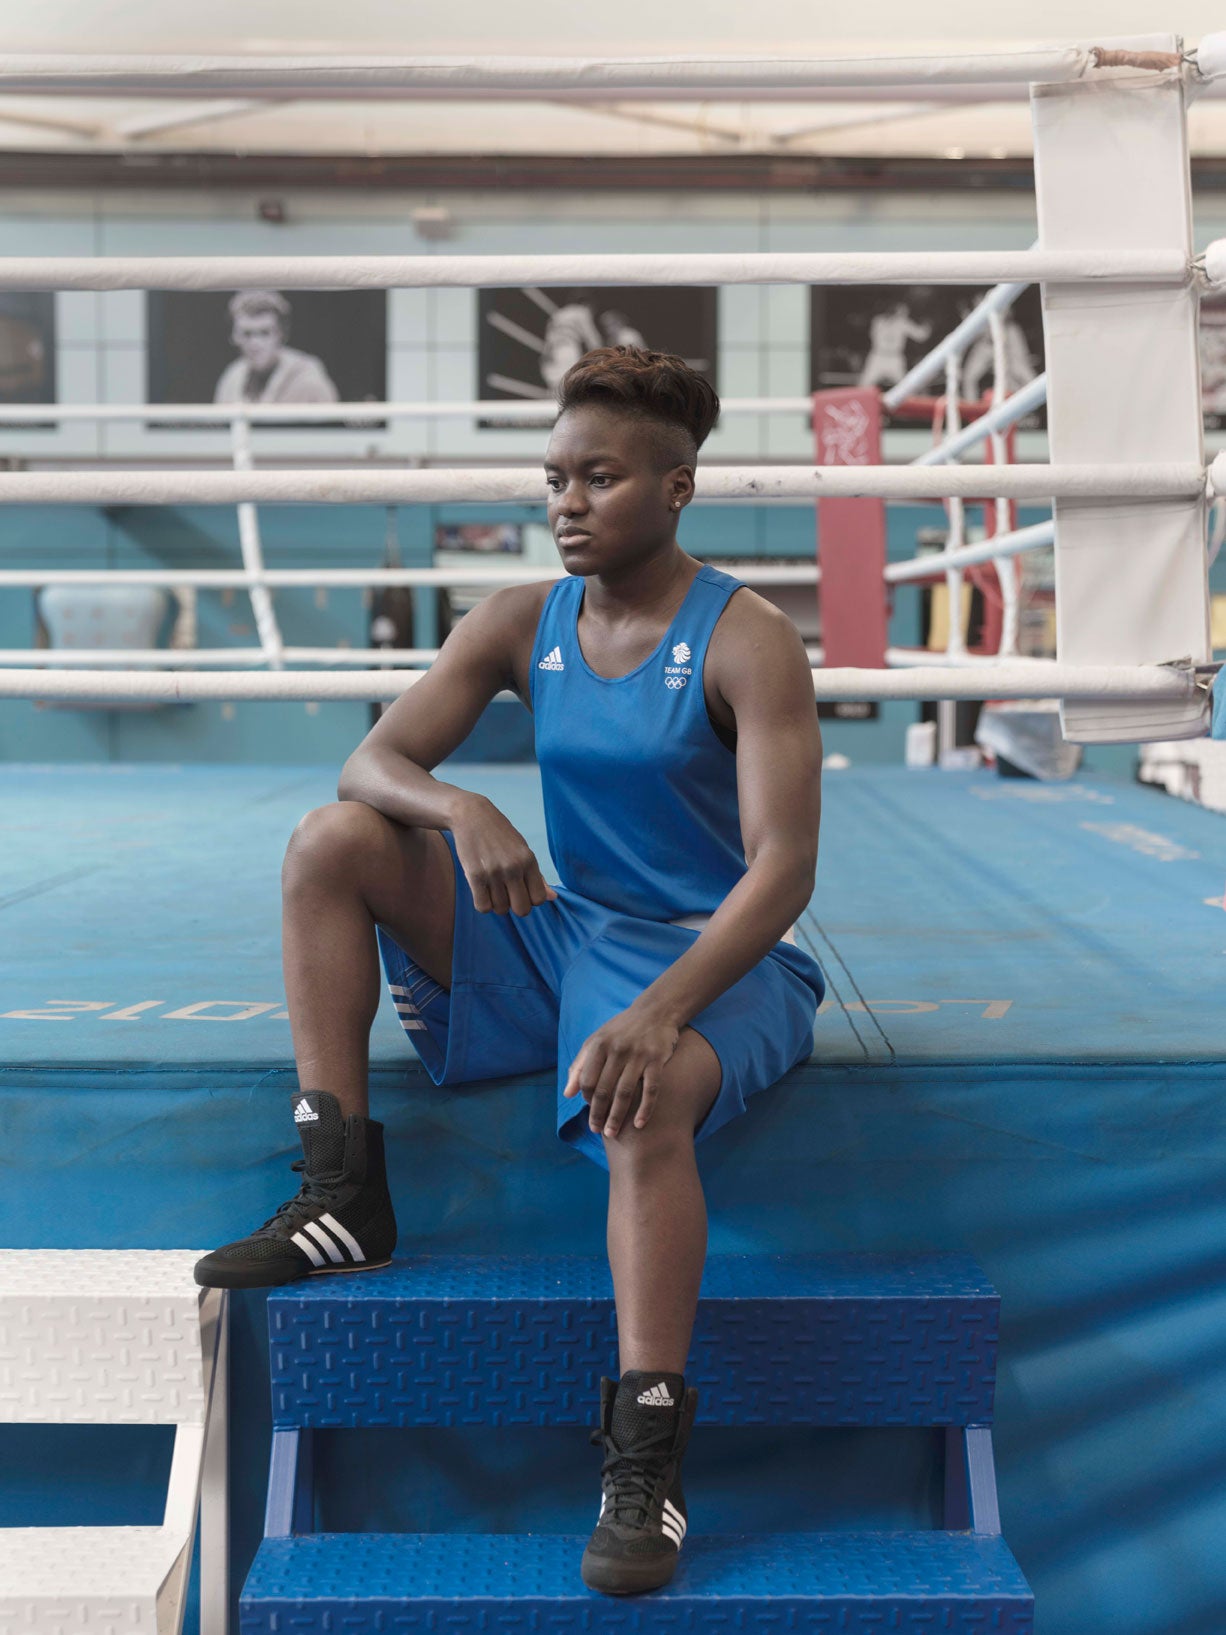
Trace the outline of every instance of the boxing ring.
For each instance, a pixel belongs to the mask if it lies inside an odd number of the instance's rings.
[[[1102,775],[1050,786],[970,773],[855,768],[828,776],[818,891],[796,930],[830,979],[812,1054],[703,1159],[713,1252],[970,1249],[1004,1295],[996,1432],[1004,1528],[1051,1635],[1219,1635],[1226,1420],[1217,1375],[1226,1329],[1220,1291],[1226,1236],[1221,1028],[1211,997],[1225,942],[1226,845],[1220,817]],[[727,404],[727,412],[811,415],[816,459],[806,466],[699,466],[700,502],[813,502],[821,538],[816,562],[737,572],[748,584],[816,583],[825,625],[812,676],[817,701],[1058,699],[1068,739],[1101,744],[1195,737],[1207,731],[1216,669],[1208,639],[1208,506],[1226,491],[1226,456],[1204,460],[1195,343],[1198,292],[1226,283],[1226,242],[1193,255],[1185,130],[1186,101],[1226,70],[1226,36],[1188,55],[1172,37],[942,61],[569,64],[9,60],[0,91],[130,90],[398,95],[636,95],[853,94],[904,84],[1033,87],[1039,247],[1009,253],[0,259],[0,288],[93,290],[970,281],[989,287],[976,309],[897,386]],[[277,950],[279,856],[301,812],[334,798],[335,768],[24,766],[1,804],[0,903],[6,913],[3,1104],[12,1170],[4,1240],[22,1247],[210,1245],[281,1196],[290,1151],[282,1093],[294,1085]],[[250,649],[0,651],[3,709],[28,701],[389,700],[416,682],[433,649],[303,650],[283,641],[272,593],[283,587],[460,585],[512,581],[510,568],[267,568],[260,543],[260,505],[539,504],[542,478],[528,469],[274,470],[255,463],[261,421],[481,414],[488,404],[331,404],[318,407],[48,405],[46,418],[186,418],[230,428],[232,470],[0,471],[0,506],[236,506],[242,565],[155,570],[0,568],[0,596],[49,585],[229,588],[249,595],[260,642]],[[372,1110],[386,1122],[402,1249],[530,1254],[564,1228],[567,1253],[593,1253],[603,1240],[604,1202],[585,1167],[548,1138],[554,1080],[538,1075],[439,1092],[412,1056],[385,1000],[372,1037]],[[588,1501],[588,1473],[532,1435],[469,1439],[456,1463],[423,1431],[409,1443],[320,1449],[327,1526],[397,1530],[408,1511],[440,1528],[547,1529]],[[747,1525],[936,1525],[922,1433],[883,1455],[855,1432],[786,1432],[695,1446],[691,1479],[712,1530],[746,1530],[745,1460],[771,1472]],[[957,608],[965,575],[992,572],[1001,603],[996,651],[967,653],[954,617],[944,655],[888,644],[889,590],[940,578]],[[269,1428],[266,1392],[235,1393],[232,1545],[238,1580],[258,1535]],[[442,775],[493,798],[550,870],[535,768],[447,763]],[[1017,558],[1055,548],[1059,659],[1019,655]],[[1006,396],[1003,316],[1033,282],[1044,299],[1047,376]],[[946,507],[944,552],[886,561],[885,507],[915,500]],[[907,466],[882,463],[881,416],[936,403],[942,419],[931,449]],[[233,1299],[234,1378],[262,1378],[262,1296]],[[966,406],[960,383],[968,348],[984,336],[997,359],[992,400]],[[1046,402],[1051,460],[1011,461],[1009,432]],[[31,1444],[23,1513],[48,1511],[59,1454]],[[1021,525],[1021,505],[1051,505],[1051,520]]]

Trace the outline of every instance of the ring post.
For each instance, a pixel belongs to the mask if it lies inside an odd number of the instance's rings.
[[[832,668],[884,668],[888,638],[888,590],[884,577],[886,558],[885,502],[879,498],[831,498],[818,498],[817,519],[821,622],[825,666]],[[882,403],[880,393],[874,388],[845,388],[814,393],[812,418],[817,466],[879,466],[882,462]],[[839,718],[863,719],[874,713],[876,706],[861,702],[834,703],[828,712]]]
[[[1130,283],[1076,286],[1053,279],[1042,286],[1048,381],[1048,417],[1052,466],[1087,462],[1118,464],[1122,483],[1140,460],[1204,462],[1197,340],[1198,297],[1193,283],[1149,289]],[[1032,88],[1037,208],[1043,253],[1097,247],[1104,256],[1127,254],[1138,245],[1193,254],[1184,83],[1177,71]],[[1209,660],[1209,603],[1205,569],[1206,497],[1128,499],[1122,486],[1119,497],[1055,501],[1058,661],[1076,665],[1144,665]],[[1135,742],[1201,736],[1207,727],[1207,702],[1203,692],[1178,702],[1065,701],[1060,711],[1064,737],[1078,743]],[[1138,41],[1145,49],[1178,49],[1174,35]]]

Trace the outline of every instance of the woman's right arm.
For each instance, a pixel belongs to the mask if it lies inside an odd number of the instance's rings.
[[[454,752],[469,734],[486,706],[502,688],[515,689],[513,661],[515,646],[539,600],[539,589],[527,584],[493,592],[462,617],[447,638],[430,669],[392,704],[345,763],[338,784],[338,799],[362,801],[403,825],[451,831],[478,910],[523,913],[556,895],[543,881],[537,860],[521,834],[487,797],[433,778],[431,769]]]

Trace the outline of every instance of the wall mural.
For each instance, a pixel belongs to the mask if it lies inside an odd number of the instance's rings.
[[[8,404],[56,403],[56,329],[54,292],[0,292],[0,402]]]
[[[584,353],[604,346],[627,345],[676,353],[717,386],[717,290],[710,287],[632,287],[479,290],[476,397],[550,403],[564,374]],[[492,416],[481,423],[487,427],[509,424]],[[537,426],[548,427],[552,418],[543,414]]]
[[[265,289],[234,292],[150,292],[146,298],[148,403],[270,403],[303,404],[386,400],[387,385],[387,299],[385,291],[280,291]]]
[[[945,335],[954,329],[986,293],[981,285],[863,285],[812,288],[810,294],[810,379],[814,390],[851,386],[876,387],[887,392]],[[1039,291],[1036,286],[1026,290],[1005,316],[1005,393],[1010,396],[1043,370],[1044,351]],[[961,379],[961,398],[973,400],[993,391],[995,368],[991,336],[986,332],[970,344],[964,358]],[[1027,428],[1045,425],[1045,412],[1041,410],[1020,423]],[[925,395],[940,395],[944,390],[943,374],[925,388]]]

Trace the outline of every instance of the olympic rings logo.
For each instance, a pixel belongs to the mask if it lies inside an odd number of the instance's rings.
[[[665,676],[665,683],[668,688],[677,689],[685,687],[687,678],[682,676],[670,676]]]

